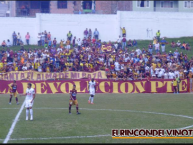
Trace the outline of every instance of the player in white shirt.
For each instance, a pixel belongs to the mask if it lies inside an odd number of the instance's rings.
[[[90,94],[90,96],[88,101],[89,105],[90,103],[93,104],[95,103],[93,103],[94,99],[95,92],[96,86],[96,81],[95,83],[94,78],[92,78],[92,79],[89,83],[88,87]]]
[[[21,96],[26,96],[25,102],[26,112],[26,120],[28,120],[28,115],[30,110],[31,119],[30,117],[30,120],[33,120],[33,110],[32,109],[35,97],[35,91],[32,87],[31,89],[32,84],[30,83],[28,83],[28,86],[26,90],[26,94],[25,94]]]

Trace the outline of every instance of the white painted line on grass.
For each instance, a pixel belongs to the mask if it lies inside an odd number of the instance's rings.
[[[89,138],[100,137],[113,136],[109,134],[106,135],[101,135],[87,136],[74,136],[60,137],[56,137],[42,138],[25,138],[11,139],[9,140],[43,140],[58,139],[65,139],[80,138]]]
[[[12,124],[10,129],[9,130],[9,131],[3,143],[8,143],[9,140],[11,135],[12,134],[16,124],[21,114],[25,104],[25,99],[21,107],[14,120]]]
[[[187,129],[193,127],[193,125],[192,125],[185,127],[181,128],[177,128],[180,130]]]
[[[129,110],[124,110],[110,109],[98,109],[84,108],[80,108],[78,109],[87,110],[92,110],[96,111],[94,110],[105,111],[114,111],[129,112],[144,113],[150,114],[163,115],[171,116],[180,117],[186,118],[193,119],[193,117],[184,115],[171,114],[167,113],[152,112],[147,111],[143,111]],[[32,108],[35,109],[41,109],[39,110],[44,109],[51,109],[55,110],[66,109],[70,109],[68,108],[51,108],[45,107],[41,107],[39,108]],[[7,109],[5,108],[0,108],[1,109]],[[13,108],[7,108],[9,109],[13,109]],[[15,109],[17,108],[14,108],[14,110]],[[76,108],[71,108],[74,109]]]
[[[18,108],[0,108],[1,109],[5,109],[3,110],[10,109],[20,109]]]
[[[73,136],[59,137],[52,137],[44,138],[46,137],[42,138],[24,138],[10,139],[8,139],[13,141],[26,140],[44,140],[59,139],[65,139],[80,138],[89,138],[102,137],[113,136],[109,134],[105,134],[107,135],[96,135],[90,136],[92,135],[86,136]],[[0,139],[0,140],[4,140],[2,139]]]

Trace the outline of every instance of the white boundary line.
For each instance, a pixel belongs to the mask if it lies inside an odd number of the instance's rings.
[[[11,109],[20,109],[18,108],[0,108],[1,109],[5,110],[8,109],[8,110]]]
[[[21,107],[14,120],[11,126],[11,128],[10,128],[8,133],[3,143],[8,143],[8,142],[10,139],[11,134],[12,134],[16,124],[21,114],[25,104],[25,99]]]
[[[64,139],[79,138],[89,138],[100,137],[113,136],[109,134],[106,135],[100,135],[86,136],[73,136],[59,137],[55,137],[41,138],[25,138],[11,139],[9,139],[13,141],[16,140],[14,141],[21,140],[43,140],[58,139]],[[0,140],[4,140],[2,139],[0,139]]]
[[[116,111],[129,112],[144,113],[154,114],[161,115],[166,115],[170,116],[181,117],[186,118],[193,119],[193,117],[184,115],[171,114],[167,113],[152,112],[147,111],[143,111],[129,110],[124,110],[110,109],[98,109],[84,108],[80,108],[78,109],[87,110],[93,110],[106,111],[104,110],[109,111]],[[52,108],[42,107],[40,108],[32,108],[35,109],[53,109],[54,111],[54,109],[58,110],[63,109],[70,109],[68,108]],[[0,108],[1,109],[19,109],[17,108]],[[73,107],[72,109],[74,109]]]
[[[180,130],[187,129],[193,127],[193,125],[192,125],[185,127],[181,128],[177,128]]]

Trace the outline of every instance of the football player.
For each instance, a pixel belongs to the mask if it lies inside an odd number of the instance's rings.
[[[76,96],[77,94],[76,85],[73,85],[73,89],[70,91],[70,95],[69,106],[69,114],[71,114],[71,107],[72,105],[76,105],[77,114],[81,114],[78,110],[78,102]]]
[[[35,91],[32,87],[31,89],[32,84],[30,83],[28,83],[28,86],[26,90],[26,94],[20,96],[26,96],[25,102],[26,112],[26,120],[28,120],[28,115],[30,110],[31,119],[30,117],[30,120],[33,120],[33,110],[32,109],[35,97]]]
[[[16,93],[17,89],[17,85],[15,79],[13,83],[11,86],[10,91],[10,95],[9,104],[11,104],[12,99],[13,95],[16,99],[17,106],[19,104],[17,96],[17,91]]]
[[[91,104],[89,103],[94,104],[93,101],[94,101],[94,97],[96,88],[96,81],[95,83],[94,78],[92,78],[92,79],[89,83],[88,88],[90,95],[88,102],[89,104]]]

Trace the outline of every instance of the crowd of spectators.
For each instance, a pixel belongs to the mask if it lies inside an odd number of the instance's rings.
[[[23,71],[32,70],[40,72],[53,72],[76,71],[94,72],[100,70],[106,71],[107,79],[113,79],[130,80],[148,78],[146,77],[156,78],[173,79],[177,77],[181,78],[181,79],[193,76],[193,57],[188,59],[187,55],[180,52],[178,52],[178,48],[190,50],[190,46],[184,43],[177,42],[173,42],[170,44],[163,38],[158,42],[158,37],[154,37],[153,43],[151,43],[145,48],[139,49],[138,44],[136,40],[126,40],[126,32],[125,28],[121,28],[123,33],[122,38],[120,35],[116,42],[102,42],[99,38],[99,33],[96,28],[94,32],[90,29],[85,29],[83,33],[83,39],[79,38],[78,39],[69,31],[67,35],[66,41],[62,40],[58,43],[56,38],[52,38],[50,32],[45,31],[38,34],[38,44],[45,47],[42,49],[32,49],[28,46],[24,47],[20,34],[12,33],[13,41],[13,46],[20,45],[21,49],[18,51],[14,51],[10,48],[11,44],[10,41],[3,41],[2,46],[3,47],[0,52],[0,72],[3,73],[13,71]],[[167,53],[165,52],[165,45],[169,45],[176,50]],[[26,43],[29,46],[30,40],[30,36],[28,32],[25,37]],[[108,47],[111,50],[104,49]],[[135,46],[137,50],[133,50]]]

